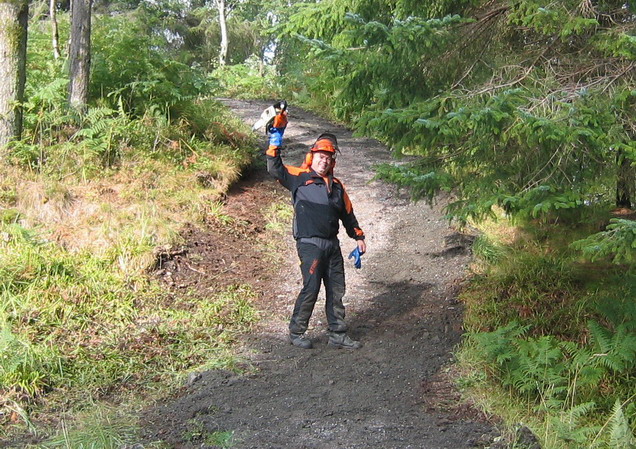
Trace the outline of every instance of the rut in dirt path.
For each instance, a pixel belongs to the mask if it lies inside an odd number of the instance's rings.
[[[174,397],[146,412],[142,422],[147,441],[161,440],[174,448],[215,447],[204,438],[217,432],[233,432],[233,448],[314,448],[455,449],[488,446],[497,432],[478,412],[460,403],[443,370],[452,358],[451,352],[461,338],[461,306],[454,297],[469,260],[470,238],[451,230],[439,211],[422,204],[412,204],[387,185],[373,180],[372,164],[391,160],[387,148],[373,140],[353,137],[350,131],[292,106],[283,155],[286,164],[297,165],[318,134],[325,131],[336,133],[342,150],[334,173],[347,187],[358,219],[367,236],[368,251],[360,271],[347,264],[347,293],[345,301],[351,336],[364,342],[364,347],[356,351],[328,349],[323,304],[319,298],[308,334],[314,341],[314,350],[304,350],[288,345],[286,325],[301,281],[298,264],[289,236],[289,257],[281,269],[278,290],[265,293],[269,313],[259,331],[245,337],[245,353],[257,368],[256,374],[242,376],[220,371],[204,372]],[[248,123],[254,123],[268,102],[225,100],[226,104]],[[341,231],[341,245],[345,256],[356,245]],[[256,188],[273,188],[271,182],[264,182]]]

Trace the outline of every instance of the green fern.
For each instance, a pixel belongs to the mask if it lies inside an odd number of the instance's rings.
[[[570,367],[558,341],[552,337],[545,336],[537,339],[529,338],[522,338],[529,328],[521,326],[514,322],[493,332],[475,334],[474,338],[487,358],[499,367],[502,384],[511,387],[517,392],[528,397],[543,397],[544,402],[556,398],[559,403],[566,397]]]
[[[636,448],[636,438],[629,421],[624,412],[624,404],[618,399],[616,399],[610,415],[603,426],[596,435],[590,446],[592,448],[623,449],[632,449]]]
[[[521,337],[528,332],[530,326],[522,326],[516,322],[512,322],[507,325],[499,328],[492,332],[480,333],[472,334],[472,337],[484,352],[487,358],[495,362],[499,367],[516,357],[517,351],[510,342]]]
[[[588,325],[595,354],[594,355],[597,359],[599,363],[615,372],[622,372],[633,368],[636,364],[636,334],[630,332],[624,324],[617,326],[614,332],[602,326],[598,323],[594,321],[590,321]]]
[[[617,399],[610,419],[610,426],[609,430],[610,434],[609,442],[609,446],[615,449],[632,449],[636,448],[636,438],[632,430],[631,426],[623,412],[623,408],[620,400]]]
[[[573,400],[585,391],[596,391],[600,383],[606,374],[606,369],[597,363],[598,358],[590,348],[586,347],[579,347],[575,342],[562,342],[561,345],[570,363],[570,379],[569,398]]]
[[[558,412],[549,417],[549,422],[558,439],[569,445],[576,445],[576,447],[585,447],[592,437],[596,435],[601,426],[589,424],[589,420],[596,408],[594,402],[586,402]]]
[[[545,336],[537,339],[519,340],[513,342],[517,350],[516,362],[511,367],[507,376],[507,382],[514,386],[516,390],[523,394],[537,394],[543,396],[544,401],[552,397],[563,398],[567,390],[567,365],[562,351],[557,341],[553,337]]]

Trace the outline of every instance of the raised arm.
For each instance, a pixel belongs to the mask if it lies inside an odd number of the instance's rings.
[[[288,121],[287,116],[287,112],[283,111],[276,116],[272,125],[269,130],[269,145],[266,154],[268,172],[277,179],[287,189],[292,190],[296,187],[299,181],[298,175],[309,171],[298,167],[288,166],[284,165],[281,156],[281,150],[283,141],[283,137]]]

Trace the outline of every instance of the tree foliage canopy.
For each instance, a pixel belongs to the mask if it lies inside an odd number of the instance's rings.
[[[615,203],[617,184],[629,194],[636,190],[631,164],[636,160],[634,119],[636,59],[636,16],[624,2],[559,1],[525,0],[520,2],[498,1],[435,2],[424,5],[409,1],[334,0],[304,5],[279,29],[282,41],[294,39],[298,54],[308,54],[298,66],[308,81],[309,94],[330,106],[330,112],[338,119],[349,121],[359,132],[376,136],[390,144],[398,156],[409,156],[410,164],[381,167],[380,175],[411,188],[416,196],[431,199],[440,190],[452,191],[456,201],[448,208],[451,216],[462,220],[487,216],[496,204],[512,215],[543,218]]]

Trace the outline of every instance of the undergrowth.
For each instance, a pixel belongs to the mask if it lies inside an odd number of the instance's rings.
[[[635,444],[636,407],[633,377],[636,370],[636,310],[633,299],[636,288],[636,274],[628,266],[612,264],[609,257],[599,257],[593,263],[583,258],[576,241],[590,231],[568,224],[550,227],[550,234],[543,233],[541,225],[534,223],[533,229],[503,223],[498,226],[485,227],[486,231],[478,240],[474,248],[477,259],[474,278],[460,296],[466,307],[465,325],[468,331],[458,357],[466,373],[459,382],[485,408],[503,417],[510,428],[524,422],[540,439],[544,448],[630,448]]]
[[[5,150],[0,167],[0,402],[1,443],[25,448],[19,436],[27,432],[43,440],[37,447],[121,447],[127,440],[134,417],[117,417],[105,408],[105,401],[126,406],[170,388],[192,370],[210,368],[240,369],[241,365],[230,349],[236,335],[254,323],[257,315],[251,304],[255,293],[247,286],[235,285],[204,297],[186,292],[177,296],[166,292],[146,275],[156,262],[157,254],[179,244],[179,231],[184,225],[224,214],[219,201],[253,156],[253,142],[237,119],[232,117],[216,102],[208,100],[186,104],[178,118],[168,117],[158,109],[150,109],[138,117],[121,107],[92,106],[80,121],[54,104],[38,105],[51,113],[39,114],[24,138]],[[104,416],[87,411],[102,409]],[[46,423],[59,423],[57,430]]]
[[[240,64],[220,66],[212,72],[211,76],[214,81],[215,79],[217,94],[234,98],[253,99],[257,98],[271,100],[283,98],[284,89],[281,80],[276,71],[275,66],[265,65],[257,58],[252,57]]]
[[[248,138],[220,133],[218,139],[236,139],[235,145],[196,138],[185,140],[178,127],[148,127],[156,147],[139,144],[124,151],[111,167],[97,154],[79,161],[86,154],[69,152],[63,146],[43,148],[37,161],[18,159],[15,146],[2,166],[0,244],[0,384],[3,399],[0,404],[5,438],[21,430],[42,431],[35,422],[57,418],[61,409],[71,414],[62,430],[63,443],[46,447],[80,447],[72,442],[78,427],[98,431],[72,416],[104,399],[116,402],[133,390],[141,397],[172,385],[191,370],[218,367],[237,370],[239,365],[230,348],[236,334],[249,326],[257,318],[251,303],[254,294],[248,286],[234,286],[205,297],[188,294],[174,296],[161,290],[146,274],[155,262],[157,248],[167,248],[179,244],[178,233],[182,226],[222,212],[217,201],[251,157]],[[103,169],[77,172],[70,167],[88,167],[91,163]],[[94,440],[89,447],[120,447]],[[112,427],[105,420],[100,432]],[[229,123],[218,115],[219,123]]]
[[[134,443],[139,405],[177,385],[193,370],[220,368],[239,370],[244,367],[231,350],[237,334],[246,330],[258,318],[252,304],[256,293],[247,285],[231,285],[203,296],[192,291],[169,292],[148,275],[161,255],[181,245],[179,234],[185,225],[211,220],[222,226],[228,221],[220,201],[253,158],[256,145],[246,126],[215,100],[205,99],[224,76],[228,84],[270,95],[276,87],[274,75],[263,76],[246,65],[208,75],[197,65],[180,63],[166,34],[145,32],[143,10],[134,12],[99,16],[92,31],[91,98],[85,111],[77,112],[67,106],[68,76],[63,62],[51,58],[49,22],[34,15],[29,26],[28,60],[23,137],[0,149],[0,446],[50,448],[121,448]],[[59,11],[60,41],[68,41],[69,15]]]

